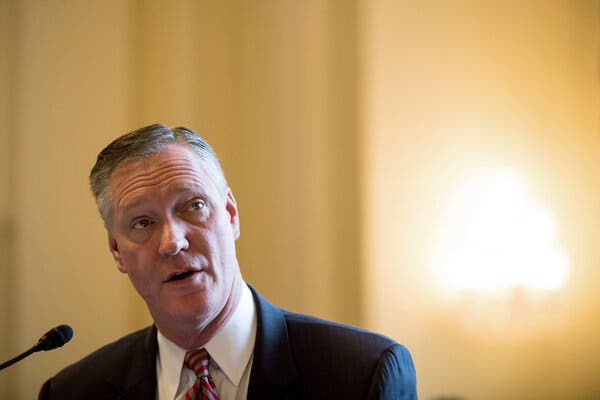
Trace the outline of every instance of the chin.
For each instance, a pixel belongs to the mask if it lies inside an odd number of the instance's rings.
[[[218,314],[220,310],[217,304],[212,304],[204,298],[199,299],[195,298],[184,302],[183,304],[174,304],[172,309],[173,311],[172,315],[176,319],[183,319],[191,321],[196,320],[200,322],[207,320],[211,320]]]

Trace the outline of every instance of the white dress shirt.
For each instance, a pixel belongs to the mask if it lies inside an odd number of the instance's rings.
[[[253,298],[249,288],[244,282],[240,300],[230,319],[224,325],[210,340],[204,347],[210,355],[209,372],[215,384],[220,400],[246,400],[257,328],[256,310]],[[158,348],[156,364],[157,384],[157,400],[182,400],[187,390],[192,387],[197,378],[193,372],[183,366],[186,349],[180,347],[166,338],[159,330],[157,334]]]

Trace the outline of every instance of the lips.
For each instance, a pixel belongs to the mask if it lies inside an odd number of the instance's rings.
[[[169,275],[165,282],[170,282],[179,281],[183,280],[187,278],[198,271],[193,269],[185,269],[187,270],[177,271],[170,274]]]

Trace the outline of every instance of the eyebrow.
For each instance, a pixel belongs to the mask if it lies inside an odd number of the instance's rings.
[[[206,190],[203,185],[198,184],[193,187],[187,186],[179,185],[169,190],[178,195],[185,194],[189,194],[194,196],[205,197]],[[122,209],[122,213],[125,214],[131,210],[141,205],[146,201],[142,198],[135,198],[130,202],[125,205]]]
[[[140,206],[143,202],[141,199],[137,200],[137,199],[127,204],[121,209],[121,213],[124,214],[128,213],[131,210],[135,208]]]
[[[195,185],[178,185],[173,188],[172,189],[173,192],[178,193],[189,193],[202,194],[199,192],[206,192],[205,186],[199,183]]]

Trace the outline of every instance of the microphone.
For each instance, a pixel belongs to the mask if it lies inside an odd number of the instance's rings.
[[[23,359],[35,352],[42,351],[40,350],[48,351],[62,346],[66,343],[70,341],[73,335],[73,329],[68,325],[60,325],[50,330],[40,338],[38,342],[30,349],[18,356],[0,365],[0,370],[1,370]]]
[[[68,325],[61,325],[55,328],[54,328],[49,331],[39,339],[38,343],[33,347],[35,349],[34,352],[43,350],[46,351],[54,349],[62,346],[69,341],[70,341],[73,335],[73,329]]]

